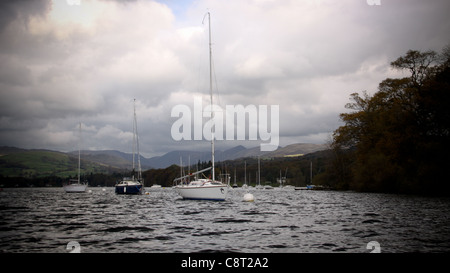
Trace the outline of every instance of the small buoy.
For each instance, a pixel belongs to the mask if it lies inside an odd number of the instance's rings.
[[[254,197],[253,194],[249,193],[246,193],[244,196],[244,201],[248,202],[252,202],[254,201]]]
[[[88,193],[92,193],[92,190],[88,190]]]
[[[103,187],[102,191],[106,191],[105,187],[104,189]]]
[[[150,193],[149,192],[145,192],[145,195],[149,195]]]

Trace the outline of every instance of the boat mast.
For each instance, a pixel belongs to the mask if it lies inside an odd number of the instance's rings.
[[[136,179],[135,178],[135,154],[136,144],[135,127],[135,103],[136,99],[135,98],[133,102],[134,104],[134,111],[133,128],[133,135],[132,152],[132,180]]]
[[[138,134],[137,123],[136,110],[135,103],[136,99],[134,99],[134,113],[133,132],[133,172],[134,174],[135,166],[135,159],[136,149],[137,151],[137,157],[138,169],[137,180],[140,181],[142,177],[141,176],[141,167],[139,149],[139,145]]]
[[[81,164],[80,159],[81,155],[80,151],[81,141],[81,121],[79,124],[79,142],[78,146],[79,150],[78,157],[78,184],[80,184],[80,172]]]
[[[211,13],[207,12],[208,17],[209,35],[209,59],[210,89],[210,97],[211,115],[211,119],[212,121],[214,117],[213,108],[213,91],[212,70],[212,53],[211,32],[211,25],[210,14]],[[212,170],[212,181],[215,181],[215,155],[214,140],[215,136],[214,135],[215,131],[215,127],[211,126],[211,140]]]
[[[244,184],[248,185],[247,184],[247,180],[246,169],[246,161],[244,161]]]
[[[261,186],[260,181],[260,156],[258,156],[258,185]]]

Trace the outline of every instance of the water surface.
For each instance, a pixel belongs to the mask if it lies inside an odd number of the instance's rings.
[[[116,195],[113,188],[88,188],[92,191],[80,194],[67,194],[60,188],[18,188],[3,190],[0,194],[0,252],[66,252],[67,243],[74,241],[79,243],[82,252],[179,252],[183,253],[202,252],[288,252],[292,253],[317,252],[351,252],[368,253],[367,244],[373,241],[378,243],[382,252],[450,252],[450,199],[380,194],[326,191],[296,191],[292,189],[250,190],[256,198],[254,203],[243,202],[244,189],[231,189],[227,201],[221,202],[183,200],[170,188],[154,189],[146,188],[151,194],[134,196]]]

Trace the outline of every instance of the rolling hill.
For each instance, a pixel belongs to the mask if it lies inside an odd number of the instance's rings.
[[[77,175],[78,163],[78,157],[71,154],[61,152],[46,150],[27,150],[15,148],[15,149],[0,147],[0,175],[7,177],[19,177],[32,178],[50,176],[64,177],[75,176]],[[115,171],[119,171],[119,168],[112,166],[83,159],[81,161],[81,173],[109,173]]]
[[[55,176],[62,177],[75,176],[77,172],[78,156],[78,152],[72,152],[66,153],[41,149],[33,150],[29,150],[11,147],[0,147],[0,175],[7,177],[34,177]],[[131,169],[132,163],[132,155],[118,151],[112,150],[105,150],[103,151],[81,151],[81,167],[82,173],[107,173],[118,172]],[[326,145],[322,144],[313,144],[301,143],[281,147],[275,151],[271,152],[261,152],[259,147],[251,148],[246,148],[242,146],[237,146],[224,151],[217,150],[215,154],[216,161],[234,160],[240,158],[261,156],[265,158],[283,157],[290,156],[297,156],[327,149]],[[180,156],[183,161],[183,165],[187,165],[189,157],[191,164],[195,164],[199,161],[203,162],[207,162],[211,160],[210,151],[173,151],[160,156],[150,158],[140,157],[141,165],[143,170],[154,168],[166,168],[174,164],[180,165]]]

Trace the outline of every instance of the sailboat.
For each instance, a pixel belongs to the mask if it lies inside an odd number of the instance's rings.
[[[66,193],[80,193],[85,192],[88,185],[88,183],[87,182],[81,183],[80,180],[80,174],[81,162],[80,158],[81,158],[80,148],[80,144],[79,143],[78,152],[78,172],[77,179],[70,179],[68,183],[68,184],[63,185],[63,187]],[[81,143],[81,122],[79,125],[79,129],[80,141]]]
[[[286,180],[287,174],[288,167],[287,169],[286,167],[285,175],[286,176],[282,177],[281,168],[280,171],[280,178],[278,179],[277,180],[280,185],[279,187],[281,188],[285,187]]]
[[[244,161],[244,183],[242,187],[242,188],[246,189],[248,188],[247,181],[246,165],[246,161]]]
[[[175,187],[176,192],[184,199],[201,200],[209,200],[224,201],[226,198],[228,193],[229,185],[216,180],[215,177],[214,137],[214,130],[212,125],[211,127],[211,146],[212,166],[210,167],[192,174],[187,175],[174,180],[177,184]],[[210,79],[210,92],[211,114],[211,120],[213,117],[213,99],[212,76],[212,60],[211,37],[211,25],[210,14],[208,11],[209,33],[209,57]],[[210,170],[211,170],[211,177],[203,179],[195,179],[189,182],[187,178],[204,172]]]
[[[132,177],[125,177],[119,182],[115,186],[115,194],[142,194],[143,190],[143,183],[141,166],[140,161],[139,147],[139,143],[137,127],[135,100],[134,101],[134,110],[133,133],[133,144],[132,167]],[[137,151],[137,158],[138,172],[135,171],[136,153]]]
[[[258,172],[256,173],[255,180],[257,180],[257,183],[255,187],[257,189],[264,189],[264,186],[261,185],[260,180],[260,158],[258,155]]]
[[[234,171],[234,183],[232,187],[234,188],[238,188],[238,186],[236,180],[236,168]]]

